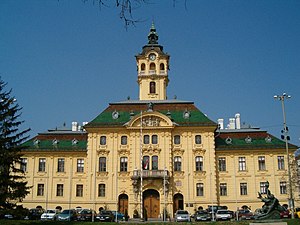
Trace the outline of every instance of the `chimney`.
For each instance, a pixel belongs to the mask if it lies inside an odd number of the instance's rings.
[[[219,119],[217,120],[219,129],[224,129],[224,119]]]
[[[72,122],[72,131],[78,131],[78,122]]]
[[[237,129],[241,129],[241,126],[240,115],[241,114],[237,113],[235,114],[236,128]]]
[[[235,129],[235,118],[229,118],[229,129]]]

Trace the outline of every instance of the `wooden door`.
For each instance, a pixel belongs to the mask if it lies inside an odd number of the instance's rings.
[[[125,212],[126,210],[128,214],[128,196],[124,194],[123,194],[119,196],[119,212],[120,212],[124,214],[125,214]]]
[[[159,194],[154,192],[150,192],[152,193],[145,194],[144,199],[144,207],[146,210],[148,219],[149,218],[157,218],[159,217],[160,209],[160,205]],[[145,214],[144,217],[145,219]]]

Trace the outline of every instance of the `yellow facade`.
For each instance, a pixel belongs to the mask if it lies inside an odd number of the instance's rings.
[[[146,208],[148,217],[161,218],[165,207],[171,218],[177,209],[183,208],[192,213],[200,207],[206,208],[210,205],[225,205],[232,211],[244,205],[250,206],[253,211],[263,205],[257,197],[257,192],[261,192],[261,183],[269,181],[271,190],[282,204],[287,203],[288,195],[287,187],[283,187],[288,181],[285,148],[280,141],[266,132],[252,129],[217,130],[217,124],[208,119],[191,101],[167,100],[169,56],[162,51],[162,47],[157,42],[158,37],[153,25],[148,36],[149,42],[143,48],[143,52],[136,56],[138,70],[139,100],[113,103],[92,121],[85,125],[84,130],[76,128],[71,130],[59,129],[40,134],[28,142],[29,148],[24,153],[23,159],[26,160],[26,178],[33,191],[23,200],[24,207],[33,208],[39,205],[48,209],[60,206],[64,209],[78,207],[95,209],[104,208],[112,210],[127,211],[130,216],[145,214],[141,208]],[[294,190],[295,205],[300,206],[298,190]],[[220,169],[220,160],[225,163],[225,167]],[[263,144],[256,144],[256,140],[262,140]],[[295,150],[295,146],[291,146],[291,151]],[[233,136],[238,134],[238,138]],[[245,164],[240,160],[245,160]]]

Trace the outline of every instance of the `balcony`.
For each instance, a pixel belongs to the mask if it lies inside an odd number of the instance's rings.
[[[165,177],[167,180],[169,177],[169,171],[165,170],[144,170],[143,169],[142,174],[143,179],[152,178],[156,178],[160,179],[159,178],[163,179]],[[134,170],[133,173],[132,179],[139,179],[141,176],[141,171],[139,170]]]

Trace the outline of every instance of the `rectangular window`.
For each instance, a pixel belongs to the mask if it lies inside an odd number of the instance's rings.
[[[120,160],[120,171],[123,172],[127,172],[128,162],[128,158],[126,157],[121,157]]]
[[[143,156],[143,169],[145,170],[149,170],[150,158],[149,156]]]
[[[197,156],[195,159],[195,163],[196,171],[203,171],[203,157],[201,156]]]
[[[100,136],[100,145],[106,145],[106,136]]]
[[[84,172],[84,159],[77,159],[77,172]]]
[[[267,187],[267,182],[260,182],[260,193],[263,194],[267,194],[267,190],[266,185]]]
[[[202,135],[196,135],[195,138],[195,144],[201,144],[202,143],[201,136]]]
[[[24,171],[22,172],[27,172],[27,158],[21,158],[20,170]]]
[[[226,158],[224,157],[220,157],[218,160],[219,167],[219,171],[226,171]]]
[[[98,187],[98,197],[105,197],[105,184],[99,184]]]
[[[240,183],[240,195],[247,195],[247,183]]]
[[[158,170],[158,156],[152,156],[152,170]]]
[[[150,139],[149,135],[144,135],[143,139],[144,143],[145,144],[149,144],[150,143]]]
[[[61,184],[57,184],[57,191],[56,196],[63,196],[63,192],[64,188],[62,187],[65,185]]]
[[[77,186],[76,184],[76,197],[83,197],[83,185],[82,184],[78,184]]]
[[[181,171],[181,157],[179,156],[175,156],[174,159],[174,171]]]
[[[287,184],[284,180],[283,182],[280,182],[280,194],[287,194]]]
[[[196,186],[196,195],[199,196],[204,196],[204,187],[203,183],[197,183]]]
[[[38,172],[45,172],[46,164],[46,159],[44,158],[39,158]]]
[[[244,157],[239,157],[239,171],[246,171],[246,158]]]
[[[37,196],[44,196],[44,184],[38,184],[37,187]]]
[[[180,135],[175,135],[174,138],[174,144],[180,144]]]
[[[99,157],[99,172],[106,172],[106,157]]]
[[[285,169],[284,160],[284,156],[279,156],[277,157],[278,165],[278,170],[284,170]]]
[[[158,144],[158,136],[156,135],[152,135],[152,142],[151,140],[152,144]]]
[[[57,172],[64,172],[65,160],[64,158],[59,158],[58,161],[58,165]]]
[[[258,156],[258,164],[259,170],[266,170],[265,156]]]
[[[220,195],[223,196],[227,196],[227,184],[225,183],[220,183]]]
[[[121,139],[121,145],[127,145],[127,136],[122,136]]]

